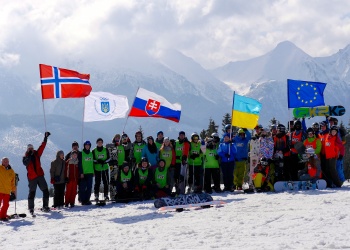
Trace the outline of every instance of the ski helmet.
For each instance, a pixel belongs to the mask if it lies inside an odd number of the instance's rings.
[[[245,134],[244,130],[242,128],[238,130],[238,134]]]
[[[91,148],[91,142],[88,140],[84,142],[84,148],[85,146],[85,145],[89,145]]]
[[[228,131],[226,130],[231,129],[231,125],[230,124],[226,124],[225,127],[225,131]]]
[[[307,133],[314,133],[314,132],[313,128],[309,127],[308,129],[307,127]]]
[[[318,128],[319,130],[319,125],[320,127],[319,123],[315,122],[312,124],[312,128],[315,128],[313,129]]]
[[[307,154],[314,155],[315,153],[315,152],[314,148],[310,147],[306,149],[305,153]]]
[[[287,130],[286,129],[284,125],[283,124],[279,124],[277,127],[277,130],[283,133]]]
[[[339,130],[338,126],[334,125],[333,125],[330,130],[332,130],[330,131],[334,130],[338,132]]]
[[[219,139],[219,137],[218,133],[212,133],[211,136],[213,138],[218,137]]]
[[[260,160],[260,164],[264,166],[267,166],[269,164],[267,158],[266,157],[262,157]]]
[[[148,160],[147,157],[142,157],[141,160],[141,164],[143,162],[147,162],[148,164]]]
[[[163,131],[158,131],[157,133],[157,137],[160,133],[161,134],[163,135],[164,134]]]
[[[193,141],[194,137],[198,137],[199,140],[199,138],[198,133],[194,132],[191,134],[191,141],[192,139]]]

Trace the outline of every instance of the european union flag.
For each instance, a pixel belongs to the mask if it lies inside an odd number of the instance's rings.
[[[325,106],[323,93],[327,83],[316,82],[304,81],[287,79],[288,97],[288,108],[308,107]]]

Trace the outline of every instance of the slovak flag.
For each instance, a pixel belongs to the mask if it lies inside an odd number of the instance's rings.
[[[60,68],[43,64],[39,64],[40,72],[42,99],[67,98],[80,98],[88,96],[91,92],[92,88],[89,82],[90,76],[89,74],[82,74],[78,72],[72,70]]]
[[[133,105],[129,114],[129,116],[134,117],[145,117],[162,118],[171,120],[175,122],[179,122],[181,114],[181,105],[177,103],[172,104],[168,102],[165,98],[152,92],[146,90],[142,88],[139,88],[134,101]]]

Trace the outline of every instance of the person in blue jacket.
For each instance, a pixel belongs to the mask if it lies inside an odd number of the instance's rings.
[[[150,167],[150,168],[153,172],[157,166],[159,158],[159,151],[154,141],[154,139],[152,136],[148,136],[147,138],[147,142],[146,146],[142,149],[142,157],[143,157],[147,158],[151,166]]]
[[[222,143],[220,143],[218,150],[218,154],[221,159],[221,163],[220,165],[223,176],[224,186],[224,191],[229,191],[233,192],[234,191],[233,184],[233,175],[235,164],[235,156],[237,152],[237,149],[235,143],[231,142],[229,133],[225,133],[224,135],[224,139]]]
[[[247,168],[248,152],[248,143],[251,139],[251,134],[246,128],[242,128],[238,130],[238,134],[235,136],[234,141],[235,144],[237,149],[237,153],[235,156],[234,180],[234,187],[238,190],[242,190],[243,181],[244,181],[245,172]]]

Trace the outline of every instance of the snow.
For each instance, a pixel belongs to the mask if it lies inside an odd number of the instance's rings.
[[[227,202],[225,206],[206,209],[192,210],[179,213],[175,212],[158,212],[152,201],[138,202],[126,204],[109,204],[104,207],[78,205],[71,209],[64,209],[59,213],[55,212],[47,213],[37,212],[37,218],[28,217],[0,224],[0,233],[1,249],[152,249],[286,249],[321,249],[350,248],[348,233],[350,226],[349,214],[348,210],[350,205],[350,183],[346,182],[342,188],[310,191],[305,191],[278,193],[261,193],[251,194],[231,193],[213,194],[214,200],[223,200]],[[17,213],[26,212],[27,200],[19,200],[17,204]],[[14,213],[14,202],[10,203],[9,214]],[[41,207],[41,200],[36,198],[36,207]]]

